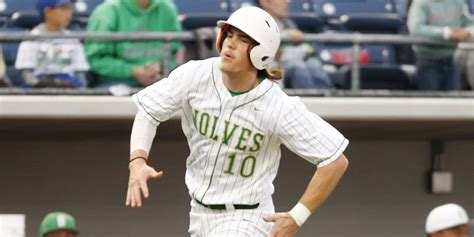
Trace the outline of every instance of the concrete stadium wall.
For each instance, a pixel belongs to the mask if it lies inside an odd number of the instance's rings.
[[[128,175],[127,162],[129,149],[128,132],[131,121],[114,132],[102,132],[99,127],[79,134],[73,127],[52,126],[48,129],[37,126],[15,128],[16,133],[0,133],[1,164],[0,169],[0,213],[26,213],[26,236],[37,236],[38,226],[46,212],[60,210],[68,212],[76,217],[82,236],[88,237],[111,236],[117,237],[180,236],[187,236],[189,200],[184,182],[185,162],[188,150],[184,136],[161,136],[159,129],[157,141],[152,151],[152,164],[165,172],[165,176],[161,181],[151,183],[151,196],[142,209],[125,208],[124,202]],[[448,195],[434,195],[426,193],[426,173],[430,166],[430,148],[427,140],[405,140],[353,139],[346,153],[350,161],[350,167],[340,185],[323,207],[314,214],[301,230],[298,236],[359,237],[382,236],[386,237],[413,236],[423,236],[424,220],[430,209],[439,204],[453,202],[463,205],[472,217],[474,216],[474,139],[447,141],[445,149],[446,168],[454,173],[454,192]],[[278,211],[285,211],[292,207],[302,193],[314,170],[312,165],[284,150],[279,175],[275,181],[276,191],[274,198]],[[160,129],[174,131],[180,130],[176,122],[169,125],[164,124]],[[58,133],[48,133],[47,130],[56,130]]]

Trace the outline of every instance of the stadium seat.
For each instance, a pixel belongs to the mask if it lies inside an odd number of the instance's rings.
[[[73,14],[76,16],[89,16],[97,6],[103,2],[105,1],[103,0],[73,0]]]
[[[466,2],[468,6],[468,8],[471,14],[474,14],[474,0],[466,0]]]
[[[3,42],[2,45],[3,54],[6,66],[6,72],[13,84],[18,86],[22,84],[21,77],[21,73],[19,70],[15,69],[15,63],[17,56],[18,49],[20,42]],[[0,27],[0,32],[28,32],[28,30],[24,28],[12,27],[2,27],[1,29]]]
[[[201,0],[197,1],[183,0],[176,0],[174,1],[177,7],[178,11],[179,14],[198,13],[228,13],[229,11],[229,4],[227,0]]]
[[[312,5],[310,0],[294,0],[290,2],[289,9],[289,13],[297,13],[308,12],[312,12]],[[238,9],[243,6],[252,5],[256,5],[255,0],[230,0],[230,11],[234,11]]]
[[[394,13],[353,13],[341,16],[341,30],[345,31],[354,32],[378,34],[386,33],[391,34],[399,34],[404,23],[400,16]]]
[[[311,1],[312,0],[294,0],[290,2],[289,10],[290,14],[292,13],[309,12],[313,12]]]
[[[190,13],[186,14],[181,14],[179,17],[180,21],[184,30],[192,30],[197,29],[203,27],[215,27],[218,20],[224,20],[228,18],[230,14],[228,13]]]
[[[396,55],[394,47],[391,45],[363,45],[361,48],[361,52],[359,58],[361,64],[396,64]],[[329,45],[319,44],[315,46],[319,57],[324,64],[331,64],[336,66],[340,66],[352,63],[352,49],[351,45]]]
[[[301,31],[308,33],[318,33],[322,32],[324,27],[324,23],[320,17],[313,13],[309,12],[292,12],[289,14],[289,18],[295,22],[295,23]]]
[[[407,15],[407,10],[409,0],[393,0],[393,3],[395,7],[395,11],[402,19],[406,19]]]
[[[229,0],[229,10],[232,12],[244,6],[255,6],[256,4],[254,0]]]
[[[343,15],[355,13],[391,13],[395,12],[395,7],[391,0],[313,0],[313,9],[315,13],[325,18],[337,18]]]
[[[229,11],[229,4],[227,0],[203,0],[199,1],[179,0],[175,0],[175,3],[178,9],[179,19],[182,23],[183,29],[188,30],[193,30],[202,27],[216,26],[216,20],[223,20],[227,19],[230,14]]]
[[[40,15],[37,11],[18,11],[13,14],[8,24],[13,27],[27,29],[31,29],[36,26],[40,24],[43,21]]]
[[[396,65],[381,65],[370,64],[366,65],[362,65],[360,69],[360,89],[379,89],[402,90],[406,90],[411,88],[409,78],[407,74],[402,70],[400,66]],[[351,73],[352,71],[350,67],[345,67],[343,70],[344,74],[342,85],[336,82],[337,86],[343,89],[350,89],[352,84],[351,79]]]
[[[9,17],[14,13],[20,11],[32,11],[36,10],[36,8],[35,4],[36,0],[0,0],[0,16],[5,16]]]

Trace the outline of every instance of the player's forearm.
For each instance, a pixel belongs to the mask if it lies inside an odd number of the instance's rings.
[[[306,206],[313,214],[317,210],[328,197],[332,192],[341,178],[345,172],[348,165],[348,161],[342,153],[339,158],[331,163],[318,169],[315,173],[306,190],[299,202]]]
[[[156,133],[156,129],[158,125],[153,123],[147,119],[143,111],[139,111],[135,117],[130,140],[130,159],[137,157],[141,157],[148,158],[149,153],[154,137]]]

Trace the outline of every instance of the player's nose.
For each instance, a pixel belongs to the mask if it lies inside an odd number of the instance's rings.
[[[236,42],[235,37],[231,37],[233,38],[228,38],[226,39],[226,43],[225,45],[226,47],[231,49],[235,49],[235,44]]]

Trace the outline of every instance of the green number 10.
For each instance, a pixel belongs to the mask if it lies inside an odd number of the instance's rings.
[[[240,175],[245,178],[252,176],[255,170],[256,158],[253,156],[246,156],[242,161],[240,167]],[[233,175],[235,173],[231,170],[233,170],[234,163],[236,156],[235,152],[234,154],[229,155],[229,164],[227,170],[223,172],[225,173]],[[252,162],[250,164],[250,169],[246,169],[247,165],[248,162]]]

